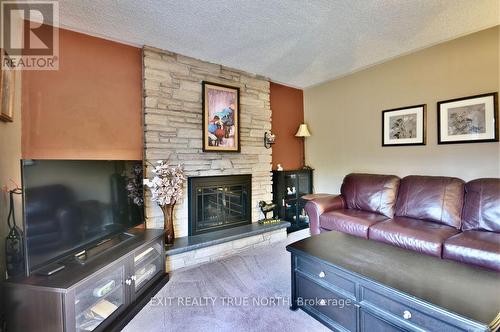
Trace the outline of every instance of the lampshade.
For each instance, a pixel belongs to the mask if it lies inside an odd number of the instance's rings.
[[[305,124],[300,124],[299,128],[298,129],[296,134],[294,135],[297,137],[307,137],[311,136],[311,135],[308,128],[307,124],[303,123]]]

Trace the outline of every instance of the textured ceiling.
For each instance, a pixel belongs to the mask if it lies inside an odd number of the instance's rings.
[[[209,0],[179,0],[175,1],[155,0],[60,0],[60,22],[63,27],[136,45],[148,45],[259,74],[266,76],[275,81],[302,88],[317,84],[418,49],[499,24],[500,20],[499,0]]]

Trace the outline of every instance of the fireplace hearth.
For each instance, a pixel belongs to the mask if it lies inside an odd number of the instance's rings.
[[[247,224],[251,224],[251,174],[246,175],[213,176],[191,177],[188,180],[188,188],[189,196],[188,200],[189,214],[189,218],[188,236],[197,235],[243,225]]]

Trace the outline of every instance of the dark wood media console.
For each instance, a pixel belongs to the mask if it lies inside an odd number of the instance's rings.
[[[363,331],[376,332],[399,331],[496,331],[498,327],[500,300],[498,293],[500,286],[499,273],[455,262],[424,255],[411,251],[333,231],[299,241],[288,246],[287,250],[291,252],[292,284],[292,310],[301,309],[335,331]]]
[[[163,238],[163,230],[147,230],[134,229],[127,231],[134,236],[84,264],[75,263],[66,265],[65,269],[50,276],[33,276],[22,278],[10,279],[2,284],[8,331],[45,331],[49,332],[62,331],[117,331],[124,327],[130,320],[168,280],[168,276],[165,272],[165,252]]]

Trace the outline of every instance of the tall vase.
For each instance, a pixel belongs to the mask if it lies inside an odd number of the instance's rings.
[[[173,212],[175,204],[169,204],[161,206],[162,212],[163,210],[164,220],[164,227],[165,233],[164,235],[165,239],[165,243],[168,247],[169,246],[173,245],[175,237],[173,223]]]

